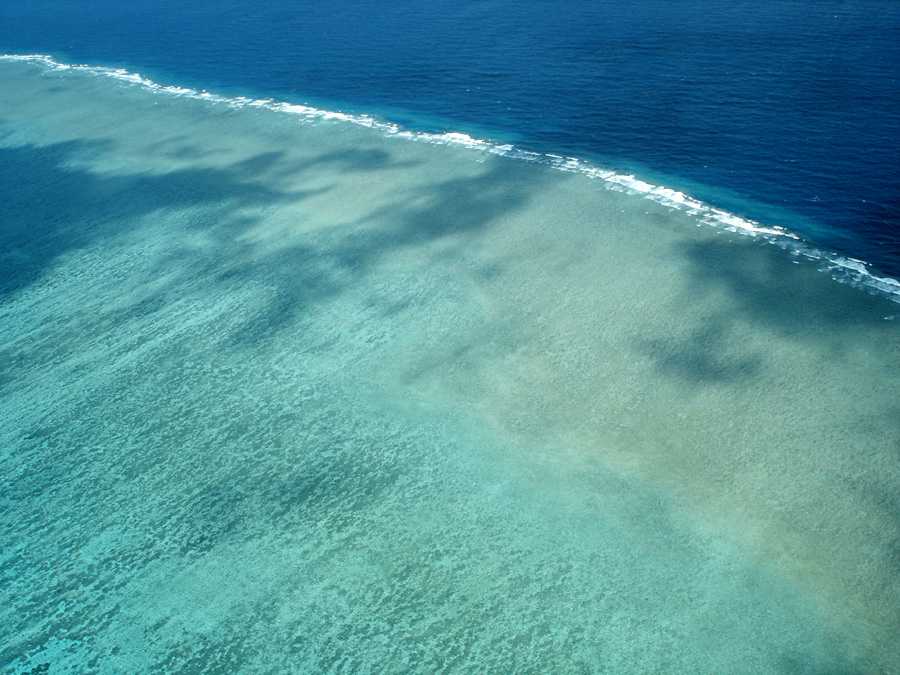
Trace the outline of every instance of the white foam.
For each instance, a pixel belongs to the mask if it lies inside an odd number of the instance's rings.
[[[742,234],[759,237],[812,260],[821,260],[820,268],[842,283],[848,283],[900,303],[900,280],[878,276],[862,261],[819,249],[788,230],[777,226],[768,226],[716,208],[674,189],[649,183],[634,176],[598,167],[578,158],[530,151],[510,144],[475,138],[462,132],[431,133],[405,129],[396,124],[370,116],[319,109],[311,106],[267,99],[253,99],[242,96],[229,97],[191,88],[159,84],[136,73],[121,69],[58,62],[48,55],[0,55],[0,60],[35,63],[50,71],[74,71],[112,78],[129,85],[142,87],[155,93],[196,99],[237,108],[248,106],[293,115],[305,121],[343,122],[371,128],[389,136],[419,142],[462,147],[519,160],[549,165],[560,170],[579,173],[602,182],[606,188],[639,196],[697,217],[699,223]]]

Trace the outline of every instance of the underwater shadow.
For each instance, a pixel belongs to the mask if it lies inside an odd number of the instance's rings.
[[[308,161],[300,163],[297,168],[305,170],[314,169],[324,166],[335,167],[346,172],[369,172],[400,168],[411,168],[419,165],[418,161],[409,160],[395,161],[389,152],[379,149],[345,149],[340,151],[324,153]]]
[[[283,203],[305,198],[306,194],[281,191],[254,181],[261,167],[270,165],[276,158],[263,155],[223,168],[176,169],[162,174],[139,173],[105,174],[82,168],[84,161],[95,158],[109,149],[106,143],[70,141],[46,146],[25,145],[14,147],[0,147],[0,166],[5,167],[0,187],[0,248],[3,270],[0,280],[0,299],[34,283],[66,253],[127,232],[137,226],[141,217],[158,211],[199,207],[212,209],[205,221],[226,229],[229,224],[240,223],[244,228],[250,224],[234,216],[243,207],[275,202]]]
[[[243,347],[267,341],[292,325],[315,304],[330,300],[360,283],[375,264],[395,252],[444,240],[450,245],[423,251],[423,256],[462,255],[466,244],[501,218],[526,206],[536,183],[546,189],[553,177],[521,162],[493,158],[476,174],[440,178],[398,193],[391,204],[377,207],[351,222],[336,221],[302,241],[257,255],[240,252],[255,245],[240,238],[259,225],[270,206],[289,205],[330,190],[353,191],[355,173],[408,167],[416,163],[396,161],[390,152],[364,149],[325,153],[295,160],[283,151],[266,151],[220,167],[175,165],[167,172],[108,171],[103,163],[108,156],[115,160],[116,148],[109,142],[68,141],[44,146],[29,144],[0,147],[0,162],[6,170],[0,186],[0,301],[35,283],[70,252],[112,242],[147,224],[143,217],[178,218],[176,228],[197,231],[211,246],[172,246],[164,253],[141,263],[148,280],[147,294],[102,312],[106,325],[148,316],[183,296],[199,273],[223,293],[252,280],[271,289],[268,302],[231,331],[229,341]],[[304,172],[319,173],[322,166],[336,167],[346,179],[338,183],[304,190]],[[385,193],[391,197],[389,176],[385,183]]]
[[[841,665],[822,670],[821,664],[809,663],[803,656],[785,656],[780,659],[779,670],[786,675],[862,675],[865,671],[845,665]]]
[[[387,255],[406,248],[425,245],[457,236],[456,245],[463,245],[501,218],[522,208],[528,203],[535,173],[519,162],[501,160],[485,171],[470,177],[439,180],[428,184],[387,206],[377,208],[353,223],[335,223],[338,229],[346,228],[348,232],[316,246],[300,245],[285,248],[277,254],[233,274],[250,277],[264,273],[274,280],[279,292],[265,310],[243,326],[234,336],[235,342],[244,345],[273,337],[282,329],[293,324],[311,305],[335,297],[348,287],[360,283],[370,268]]]
[[[395,208],[375,210],[365,220],[381,220],[386,214],[395,217],[398,226],[390,238],[390,245],[409,246],[460,233],[474,233],[483,229],[500,217],[519,210],[530,201],[536,171],[526,163],[500,159],[490,169],[475,176],[439,181],[423,189],[394,214]],[[542,171],[541,176],[545,179],[553,175]]]
[[[764,325],[784,336],[801,339],[834,341],[835,335],[863,324],[881,325],[886,312],[897,307],[889,301],[836,282],[814,268],[810,261],[793,261],[784,250],[765,242],[730,240],[695,242],[682,245],[679,252],[690,265],[689,294],[700,298],[711,288],[725,290],[732,302],[731,316]]]
[[[677,254],[688,263],[685,285],[673,294],[670,303],[674,310],[687,316],[705,316],[692,326],[681,326],[687,333],[673,331],[669,335],[635,338],[636,349],[644,356],[651,358],[659,371],[699,385],[749,380],[767,368],[766,354],[741,342],[738,336],[748,326],[764,328],[783,339],[816,343],[837,357],[862,329],[884,328],[884,317],[896,311],[896,306],[889,301],[835,281],[805,260],[795,261],[783,250],[766,242],[749,239],[728,238],[683,243],[676,248]]]
[[[727,327],[722,321],[713,319],[698,328],[685,338],[666,337],[637,340],[637,344],[641,352],[653,359],[658,371],[700,384],[728,383],[747,379],[756,375],[763,362],[759,354],[751,353],[735,354],[727,333]]]

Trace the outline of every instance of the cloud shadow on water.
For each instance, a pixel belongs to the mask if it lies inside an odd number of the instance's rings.
[[[14,147],[0,147],[0,166],[5,167],[0,187],[0,249],[4,257],[4,271],[0,281],[0,299],[35,282],[67,253],[125,233],[139,225],[141,217],[158,211],[202,207],[212,208],[217,222],[225,227],[229,221],[229,214],[248,206],[297,200],[304,195],[277,191],[254,180],[260,163],[271,163],[275,159],[264,155],[224,168],[203,168],[176,169],[165,174],[136,173],[111,175],[91,171],[78,164],[84,159],[98,156],[109,150],[109,143],[70,141],[47,146],[22,145]]]
[[[728,338],[728,328],[720,319],[714,318],[695,329],[688,337],[667,337],[643,339],[638,342],[643,353],[653,358],[660,371],[701,384],[727,383],[753,377],[761,366],[761,355],[754,353],[734,354]]]
[[[264,264],[276,280],[277,295],[262,312],[246,323],[234,337],[237,342],[246,345],[274,337],[283,329],[294,324],[310,305],[335,297],[349,286],[360,283],[375,264],[392,253],[418,246],[425,246],[441,240],[469,241],[504,216],[523,208],[528,202],[534,174],[522,163],[500,160],[486,170],[472,176],[434,180],[402,196],[387,206],[380,206],[352,223],[334,223],[339,227],[345,227],[348,231],[316,246],[301,244],[285,247],[277,253],[229,274],[250,277],[259,277]]]
[[[165,172],[111,172],[92,169],[118,150],[112,142],[79,140],[46,145],[20,144],[0,146],[0,164],[5,168],[0,190],[0,250],[4,269],[0,281],[0,301],[36,283],[70,253],[108,242],[146,225],[145,216],[179,217],[188,212],[196,214],[180,221],[215,244],[206,251],[183,248],[175,240],[168,254],[143,264],[153,277],[151,296],[140,298],[141,306],[117,310],[122,321],[134,312],[146,313],[160,309],[201,275],[208,275],[205,283],[227,287],[253,279],[272,286],[271,300],[239,326],[232,339],[244,347],[271,339],[290,326],[313,305],[335,297],[360,282],[377,262],[397,251],[448,239],[451,248],[474,237],[504,216],[527,205],[538,173],[544,186],[549,176],[522,163],[494,158],[477,172],[460,177],[443,175],[398,193],[391,204],[374,206],[370,212],[348,223],[335,219],[326,236],[299,239],[258,255],[230,256],[241,247],[253,247],[240,237],[259,226],[269,208],[289,205],[334,190],[337,198],[353,199],[354,174],[413,169],[417,162],[398,158],[385,149],[349,149],[296,158],[282,151],[265,151],[224,166],[209,166],[201,153],[192,165],[192,149],[180,143],[156,151],[172,153],[174,168]],[[335,182],[323,186],[322,177],[337,171]],[[391,189],[390,178],[385,179],[385,192]]]
[[[808,261],[794,261],[786,251],[767,243],[750,239],[729,237],[681,243],[675,251],[686,264],[685,284],[667,301],[671,308],[691,321],[668,334],[638,337],[635,342],[641,355],[651,358],[660,372],[700,385],[750,380],[768,367],[768,360],[764,351],[750,345],[739,336],[749,328],[773,335],[774,339],[814,344],[830,357],[838,358],[862,331],[885,328],[884,317],[897,310],[893,303],[837,282],[818,270]]]

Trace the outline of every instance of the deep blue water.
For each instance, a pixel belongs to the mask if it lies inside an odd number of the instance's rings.
[[[414,0],[395,4],[365,0],[129,0],[4,0],[0,6],[0,52],[41,53],[96,65],[124,65],[158,79],[372,112],[414,127],[474,129],[536,150],[564,152],[596,160],[611,168],[631,170],[748,217],[799,231],[819,243],[866,260],[895,277],[900,273],[900,4],[892,0],[703,0],[573,0],[565,4],[503,0]]]

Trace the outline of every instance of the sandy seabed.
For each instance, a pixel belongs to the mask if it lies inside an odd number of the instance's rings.
[[[608,189],[590,177],[468,149],[407,141],[339,120],[303,120],[270,110],[153,94],[139,86],[78,72],[49,73],[31,63],[0,63],[0,481],[0,670],[12,673],[389,673],[887,673],[900,671],[900,318],[900,305],[835,282],[811,263],[752,237],[701,226],[693,215]]]

